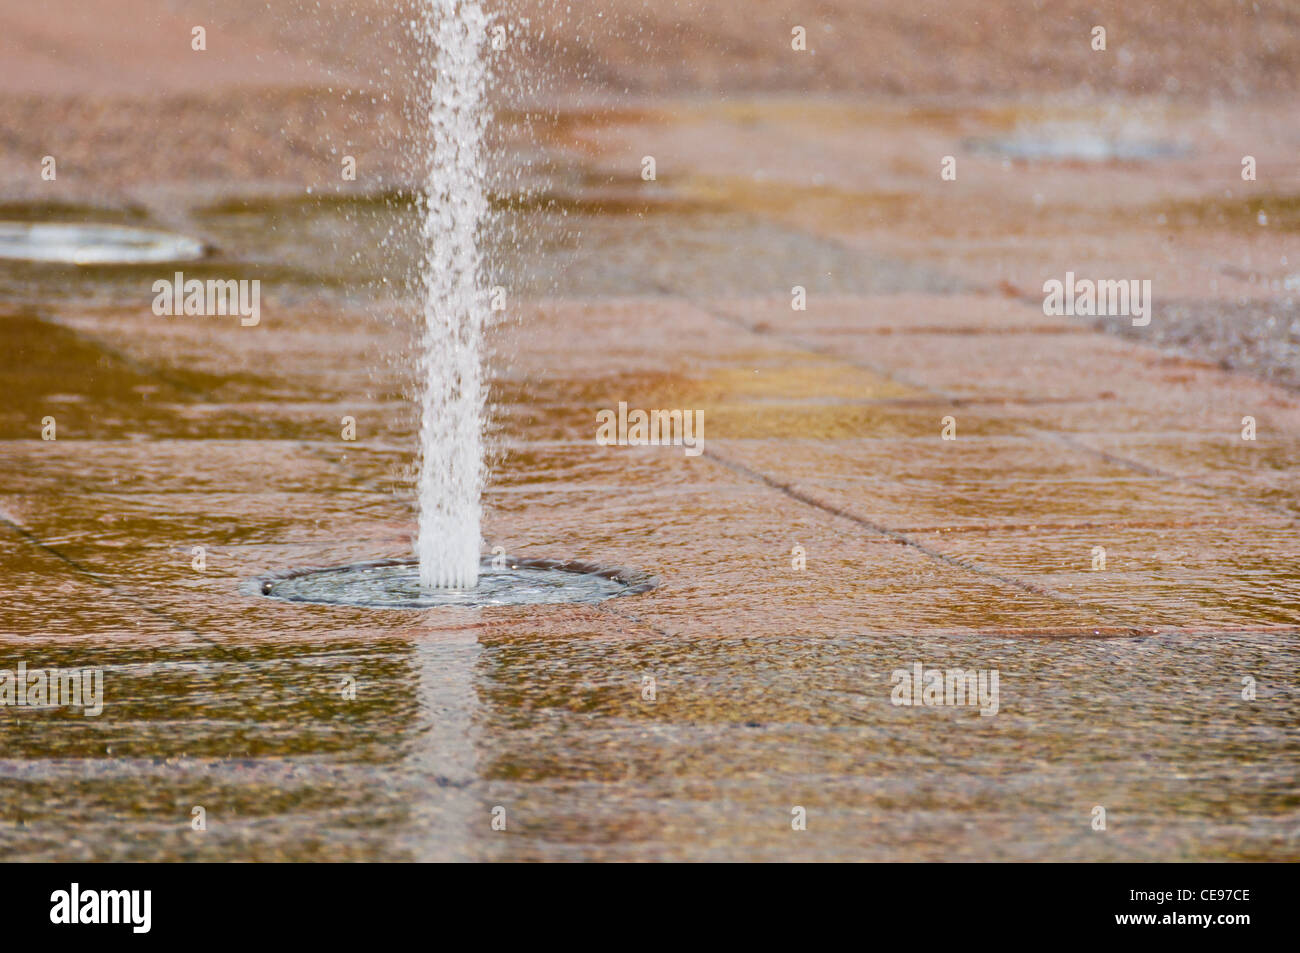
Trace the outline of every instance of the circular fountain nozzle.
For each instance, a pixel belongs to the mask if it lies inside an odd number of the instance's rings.
[[[482,559],[477,587],[463,589],[425,589],[420,584],[418,561],[411,559],[368,562],[328,568],[300,570],[258,580],[261,594],[282,601],[369,607],[422,609],[443,606],[477,607],[534,604],[594,603],[618,596],[642,593],[655,587],[657,580],[647,574],[621,569],[608,569],[583,562],[517,558],[502,568],[495,568],[491,559]]]
[[[166,232],[113,225],[39,222],[0,222],[0,259],[83,265],[113,265],[158,263],[193,260],[202,257],[206,251],[203,243],[195,239]]]

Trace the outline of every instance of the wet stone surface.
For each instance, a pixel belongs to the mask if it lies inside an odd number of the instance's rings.
[[[582,599],[531,576],[532,603],[375,608],[409,595],[416,423],[410,398],[412,210],[389,179],[349,195],[305,194],[339,170],[316,128],[337,117],[338,98],[320,93],[295,123],[293,90],[256,100],[220,88],[202,96],[100,111],[101,165],[82,160],[105,207],[5,206],[4,219],[122,225],[197,236],[215,250],[183,270],[195,278],[262,278],[262,322],[151,313],[152,283],[176,268],[0,260],[0,580],[0,664],[102,670],[103,711],[0,709],[0,854],[19,860],[1300,860],[1300,548],[1300,401],[1293,386],[1296,177],[1273,171],[1267,199],[1234,182],[1246,141],[1269,170],[1289,169],[1296,149],[1293,99],[1184,110],[1139,136],[1116,104],[1115,135],[1194,146],[1180,155],[992,155],[962,149],[1078,116],[1019,98],[965,110],[823,99],[660,102],[652,115],[569,109],[513,147],[545,172],[544,202],[504,197],[495,280],[510,285],[509,307],[493,330],[493,476],[486,495],[485,550],[638,568],[659,584],[598,601],[616,580],[578,575]],[[1153,324],[1112,334],[1042,312],[1037,288],[1066,272],[1153,279]],[[893,705],[890,674],[918,663],[1000,672],[999,711]],[[702,411],[705,451],[595,445],[595,413],[618,405]],[[17,164],[43,154],[51,126],[85,130],[86,118],[33,103],[0,146]],[[175,156],[132,132],[154,114],[185,122]],[[647,192],[635,174],[646,141],[655,141],[661,179]],[[937,157],[958,155],[958,180],[939,180]],[[495,805],[507,807],[509,836],[490,827]],[[808,831],[791,832],[794,804],[808,808]],[[208,831],[191,830],[193,806],[208,808]],[[1097,804],[1112,818],[1104,834],[1089,827]],[[792,309],[792,286],[807,289],[807,310]],[[355,418],[357,440],[340,439],[342,417]],[[227,144],[227,128],[266,127]],[[80,182],[65,162],[58,187]]]

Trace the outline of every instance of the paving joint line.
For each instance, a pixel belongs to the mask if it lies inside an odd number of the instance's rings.
[[[1146,629],[1112,617],[1108,611],[1083,601],[1071,598],[1054,590],[985,568],[934,549],[904,534],[874,522],[849,511],[823,502],[791,486],[738,462],[730,460],[712,450],[706,450],[704,455],[731,470],[778,491],[795,500],[833,516],[845,519],[874,533],[911,548],[936,561],[998,582],[1031,594],[1092,612],[1110,625],[1134,632],[1146,634]]]
[[[7,514],[0,512],[0,523],[14,532],[28,544],[57,559],[102,587],[127,600],[175,626],[181,631],[219,647],[220,643],[210,639],[192,627],[163,610],[152,605],[128,589],[123,588],[72,557],[45,542],[35,533]]]
[[[1039,439],[1054,440],[1085,454],[1148,476],[1200,489],[1239,505],[1254,507],[1295,522],[1300,520],[1297,514],[1231,493],[1209,484],[1204,484],[1190,477],[1154,468],[1133,459],[1099,450],[1066,434],[1042,429],[1026,418],[1012,415],[1007,418],[1021,427],[1024,434]],[[783,343],[869,371],[892,381],[927,393],[956,407],[989,402],[985,399],[961,398],[912,381],[868,362],[849,358],[828,348],[817,347],[796,336],[760,331],[739,316],[712,305],[684,298],[664,286],[655,284],[654,289],[663,295],[680,298],[696,309],[760,337],[772,337]]]

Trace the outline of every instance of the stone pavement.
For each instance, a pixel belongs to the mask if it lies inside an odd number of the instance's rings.
[[[156,269],[65,269],[0,264],[0,321],[8,355],[0,369],[0,628],[4,664],[102,667],[107,691],[103,716],[6,710],[0,718],[0,850],[20,859],[1296,859],[1299,421],[1291,325],[1300,255],[1290,102],[1197,108],[1121,99],[1087,107],[980,100],[961,106],[782,98],[646,100],[608,111],[569,107],[507,150],[539,191],[500,203],[522,238],[493,259],[512,304],[492,343],[494,465],[484,542],[523,556],[579,558],[656,573],[655,591],[599,605],[411,613],[273,603],[247,590],[259,573],[408,554],[412,529],[411,301],[398,280],[412,254],[396,238],[411,216],[380,189],[308,201],[301,182],[128,182],[94,217],[130,216],[200,235],[219,249],[194,274],[263,278],[263,323],[155,317],[148,308]],[[1151,279],[1155,304],[1149,327],[1043,315],[1041,286],[1065,275]],[[891,675],[916,663],[1001,673],[999,714],[893,705]],[[619,406],[702,411],[705,451],[595,445],[596,413]],[[85,217],[85,208],[22,204],[6,216]],[[1094,161],[1069,152],[1151,147],[1153,157]],[[1169,341],[1162,328],[1209,314],[1204,333]],[[1061,151],[1054,159],[1014,158],[1026,142]],[[1260,181],[1241,181],[1240,157],[1258,158]],[[288,164],[309,124],[277,144]],[[209,830],[191,830],[192,806],[206,806]],[[508,810],[508,835],[489,826],[496,805]],[[44,416],[58,419],[58,441],[39,439]],[[957,157],[957,180],[939,178],[942,156]],[[358,441],[340,439],[342,417],[357,418]],[[642,156],[656,156],[656,181],[640,179]],[[808,830],[791,830],[793,808],[808,810]],[[806,289],[807,310],[791,310],[793,286]],[[180,111],[202,127],[204,104]]]

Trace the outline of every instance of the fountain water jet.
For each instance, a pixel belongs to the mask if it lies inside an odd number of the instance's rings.
[[[486,101],[489,73],[485,52],[489,22],[480,0],[424,0],[423,18],[411,25],[423,47],[423,64],[430,75],[422,108],[427,138],[421,141],[425,180],[422,200],[420,281],[423,320],[418,367],[421,387],[420,464],[417,557],[296,570],[242,582],[240,591],[286,602],[407,610],[601,602],[610,598],[647,592],[658,583],[652,575],[582,562],[497,556],[480,559],[481,494],[486,480],[484,433],[486,390],[481,352],[490,306],[481,282],[484,256],[480,245],[490,207],[487,195],[485,138],[490,114]]]
[[[485,477],[482,417],[486,400],[480,349],[488,304],[479,286],[481,268],[480,233],[489,209],[485,186],[483,145],[489,113],[485,102],[488,68],[482,49],[487,39],[488,18],[478,0],[427,0],[420,28],[425,46],[424,62],[433,68],[427,115],[429,125],[428,166],[424,199],[422,280],[424,325],[420,366],[422,387],[418,494],[419,510],[417,549],[420,581],[424,588],[469,589],[477,585],[480,559],[481,493]]]

